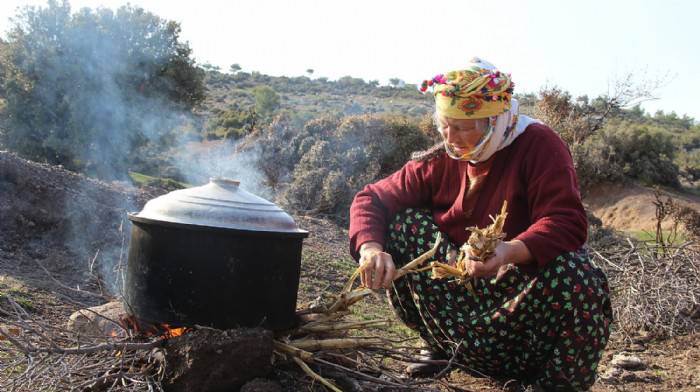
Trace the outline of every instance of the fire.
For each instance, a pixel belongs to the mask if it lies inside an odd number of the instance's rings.
[[[136,334],[147,337],[160,337],[164,339],[169,339],[181,336],[191,330],[191,328],[185,327],[172,327],[171,325],[164,323],[150,323],[140,320],[139,320],[132,316],[129,316],[121,318],[120,323],[123,327],[132,331]]]
[[[165,330],[164,331],[162,335],[166,339],[168,339],[180,336],[187,332],[189,328],[183,327],[172,328],[167,324],[161,324],[161,329]]]

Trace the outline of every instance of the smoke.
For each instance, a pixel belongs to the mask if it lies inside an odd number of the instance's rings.
[[[64,235],[66,248],[76,256],[75,261],[80,269],[87,268],[91,275],[100,277],[106,285],[106,291],[117,296],[122,293],[123,273],[125,272],[131,224],[127,217],[127,213],[135,211],[137,207],[136,200],[131,196],[133,189],[100,186],[97,181],[87,178],[82,178],[76,185],[77,196],[71,192],[65,193],[64,206],[64,217],[67,222]]]
[[[190,109],[198,99],[197,80],[202,71],[195,68],[189,57],[189,47],[178,42],[179,27],[141,9],[128,6],[117,9],[83,9],[72,13],[68,2],[49,1],[47,7],[26,7],[16,18],[16,23],[7,40],[17,74],[32,82],[28,91],[7,90],[8,108],[16,110],[12,114],[7,144],[25,156],[43,159],[106,181],[119,180],[107,191],[91,179],[85,179],[63,194],[64,247],[74,255],[80,268],[94,258],[93,268],[108,282],[112,293],[119,293],[120,260],[124,263],[130,228],[126,213],[136,211],[138,207],[129,184],[129,171],[136,169],[158,171],[158,165],[148,166],[154,156],[164,156],[158,163],[167,162],[166,151],[177,151],[180,144],[189,140],[178,132],[183,123],[194,122]],[[187,168],[191,163],[176,165]],[[141,160],[139,154],[150,154]]]
[[[240,188],[272,201],[274,196],[270,188],[265,185],[263,176],[258,169],[258,161],[261,157],[259,145],[244,149],[239,148],[242,141],[220,140],[201,143],[193,142],[184,144],[178,149],[181,153],[174,162],[187,183],[194,185],[200,185],[206,183],[211,177],[223,177],[240,181]]]

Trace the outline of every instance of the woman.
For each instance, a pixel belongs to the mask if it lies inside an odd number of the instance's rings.
[[[436,125],[444,141],[444,149],[411,161],[394,174],[366,187],[356,195],[350,210],[350,230],[351,253],[365,268],[361,279],[370,288],[388,287],[390,301],[398,316],[424,339],[431,358],[454,358],[467,368],[498,378],[513,379],[551,390],[586,390],[594,383],[596,367],[609,337],[611,311],[605,277],[590,261],[584,246],[587,234],[587,224],[571,156],[566,145],[556,133],[540,122],[518,113],[517,101],[512,98],[513,85],[508,74],[500,73],[490,64],[475,57],[465,69],[437,76],[423,83],[421,91],[432,89],[436,105]],[[456,251],[469,237],[468,226],[486,227],[500,210],[504,200],[508,202],[508,216],[503,230],[508,235],[496,248],[493,256],[483,261],[470,260],[467,267],[474,280],[474,293],[454,281],[431,279],[429,271],[410,274],[392,283],[395,270],[429,249],[439,231],[445,239],[434,258],[443,262],[453,262]],[[434,371],[427,364],[408,367],[415,373]]]

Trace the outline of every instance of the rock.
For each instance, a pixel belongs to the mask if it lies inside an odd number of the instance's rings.
[[[615,366],[608,368],[606,372],[600,375],[600,379],[603,381],[608,382],[612,382],[616,381],[622,374],[623,370]]]
[[[261,328],[221,330],[207,328],[195,330],[178,337],[169,339],[165,348],[166,374],[163,382],[166,391],[171,392],[204,391],[227,391],[236,390],[249,381],[267,375],[271,370],[271,361],[273,346],[272,332]]]
[[[123,304],[119,301],[114,301],[105,304],[85,309],[78,310],[71,315],[67,324],[67,328],[84,335],[97,336],[126,336],[126,331],[116,322],[126,314]]]
[[[240,392],[282,392],[282,386],[278,382],[266,379],[258,378],[248,382],[241,387]]]
[[[647,331],[643,330],[640,330],[637,336],[632,337],[632,341],[636,343],[646,343],[654,339],[654,335]]]
[[[646,366],[645,364],[639,357],[622,353],[620,354],[616,354],[611,361],[611,366],[627,370],[640,370],[645,368]]]
[[[622,382],[629,383],[633,382],[648,383],[657,383],[661,382],[661,378],[657,375],[652,374],[645,372],[636,372],[624,371],[620,379]]]

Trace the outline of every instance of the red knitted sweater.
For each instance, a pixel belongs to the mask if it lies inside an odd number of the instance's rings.
[[[484,227],[492,222],[489,217],[499,212],[504,200],[508,200],[508,216],[503,230],[507,233],[506,240],[519,239],[527,246],[538,265],[542,266],[562,253],[575,250],[585,243],[587,235],[587,219],[581,200],[571,154],[559,135],[545,125],[535,123],[530,125],[511,145],[495,153],[489,161],[475,165],[450,158],[445,153],[426,161],[410,161],[403,168],[384,179],[367,186],[356,195],[350,209],[350,224],[349,229],[351,253],[357,260],[359,248],[365,242],[376,241],[384,245],[388,222],[397,212],[410,207],[431,209],[437,227],[456,245],[464,244],[470,233],[464,229],[471,226]],[[471,214],[465,213],[465,198],[470,182],[488,170],[480,191],[472,202],[473,206]]]

